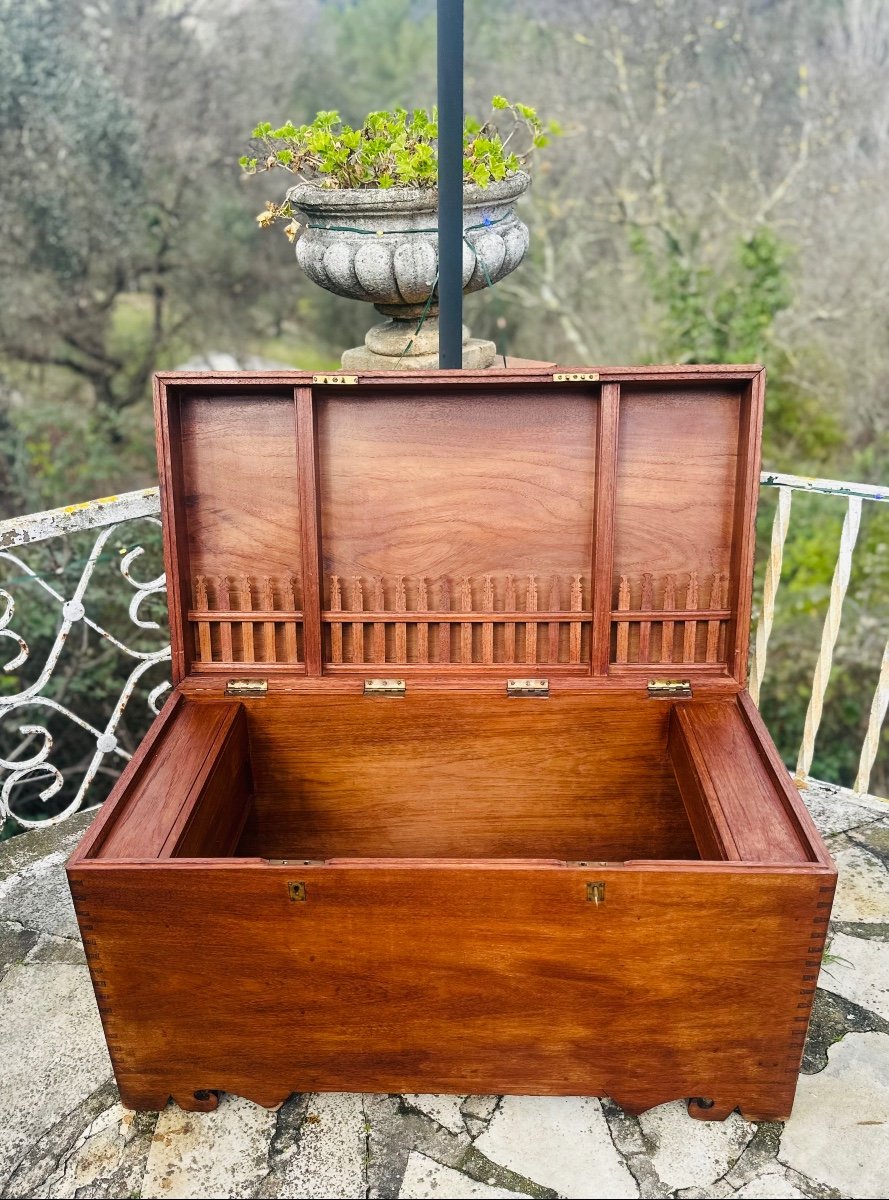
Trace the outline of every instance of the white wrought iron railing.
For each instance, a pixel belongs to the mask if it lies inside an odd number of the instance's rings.
[[[0,771],[6,772],[0,791],[0,827],[9,817],[18,827],[27,828],[60,823],[81,808],[106,756],[122,762],[132,757],[118,742],[118,726],[142,676],[158,663],[171,659],[168,641],[148,650],[136,648],[87,614],[87,591],[111,536],[124,525],[139,519],[160,526],[158,488],[151,488],[0,522],[0,561],[9,565],[19,581],[36,586],[59,610],[59,623],[44,663],[37,667],[36,679],[12,694],[0,695],[0,720],[19,710],[52,710],[37,723],[27,722],[18,726],[19,744],[5,757],[0,757]],[[100,728],[45,691],[59,663],[72,629],[82,625],[112,646],[128,661],[129,669],[116,695],[108,695],[107,718]],[[45,784],[38,796],[45,804],[59,793],[66,781],[60,769],[49,761],[54,739],[47,726],[53,712],[80,727],[94,744],[72,796],[54,814],[36,819],[15,810],[15,790],[25,783]],[[62,593],[46,573],[36,569],[20,554],[38,542],[91,530],[98,530],[70,595]],[[132,576],[131,567],[146,551],[137,544],[123,552],[118,566],[122,578],[134,590],[127,611],[135,630],[162,630],[158,622],[139,616],[144,600],[165,590],[163,573],[143,583]],[[13,593],[0,586],[0,642],[12,642],[13,656],[0,666],[0,671],[13,672],[28,664],[31,656],[26,638],[10,626],[16,614]],[[165,679],[151,690],[146,699],[151,712],[158,713],[157,700],[172,685]]]
[[[0,771],[6,772],[0,791],[0,824],[6,817],[22,828],[59,823],[82,808],[104,758],[114,756],[120,763],[130,757],[115,733],[143,673],[171,657],[168,643],[144,651],[129,644],[87,614],[87,591],[108,538],[124,524],[142,519],[159,526],[158,490],[151,488],[0,522],[0,559],[41,589],[59,608],[59,625],[48,655],[33,682],[13,694],[0,695],[0,720],[24,708],[50,709],[81,727],[94,744],[72,797],[58,812],[39,820],[15,812],[13,791],[25,781],[45,783],[39,798],[47,802],[63,788],[63,773],[48,760],[54,741],[45,724],[25,723],[17,727],[21,742],[0,761]],[[797,777],[802,781],[809,776],[828,686],[864,503],[889,502],[889,489],[828,480],[764,472],[761,481],[764,488],[777,489],[777,503],[752,656],[750,691],[757,704],[761,695],[794,493],[818,493],[846,503],[845,516],[797,762]],[[130,669],[116,696],[108,695],[108,717],[102,727],[87,722],[68,705],[44,694],[72,628],[82,622],[131,661]],[[34,543],[92,530],[99,530],[74,588],[67,596],[20,556]],[[867,794],[889,701],[889,643],[887,639],[862,748],[854,791]],[[166,588],[163,574],[142,583],[132,577],[131,566],[145,551],[139,544],[123,552],[118,569],[133,591],[128,616],[137,630],[161,630],[159,623],[139,616],[141,603]],[[11,593],[0,586],[0,641],[12,642],[14,653],[0,671],[16,672],[31,657],[25,638],[11,627],[16,608]],[[170,684],[167,679],[153,688],[146,698],[152,712]]]
[[[750,693],[755,703],[759,703],[782,568],[784,548],[790,523],[793,493],[821,494],[845,500],[846,507],[830,592],[797,761],[796,774],[799,782],[809,777],[845,601],[851,574],[853,554],[859,534],[863,502],[886,503],[889,499],[889,488],[769,472],[761,475],[762,486],[778,489],[778,499],[772,530],[770,553],[766,567],[761,612],[755,634],[750,676]],[[879,746],[880,735],[889,703],[889,642],[888,638],[883,651],[879,677],[873,697],[853,791],[867,794]]]

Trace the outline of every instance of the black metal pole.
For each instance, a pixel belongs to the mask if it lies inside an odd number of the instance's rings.
[[[463,137],[463,0],[437,0],[438,159],[439,347],[439,365],[441,369],[462,367]]]

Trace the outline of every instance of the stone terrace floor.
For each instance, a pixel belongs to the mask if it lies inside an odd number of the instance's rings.
[[[294,1095],[275,1112],[227,1095],[213,1114],[188,1114],[171,1105],[161,1114],[134,1114],[119,1105],[62,867],[90,817],[81,815],[60,828],[22,835],[0,846],[0,1065],[0,1196],[17,1197],[649,1197],[885,1197],[889,1192],[889,805],[818,785],[805,796],[841,868],[829,961],[822,973],[794,1114],[786,1125],[745,1123],[736,1112],[722,1124],[693,1121],[678,1101],[631,1119],[607,1099],[472,1096]]]

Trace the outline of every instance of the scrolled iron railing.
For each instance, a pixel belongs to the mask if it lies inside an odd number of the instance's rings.
[[[5,773],[0,791],[0,827],[11,820],[14,826],[24,829],[61,823],[81,808],[106,756],[123,763],[132,756],[118,741],[119,724],[142,676],[155,665],[171,658],[167,641],[148,650],[137,647],[87,614],[88,590],[111,537],[121,527],[139,519],[160,526],[158,489],[151,488],[0,522],[0,562],[8,565],[18,582],[31,584],[58,609],[58,624],[44,662],[38,666],[35,680],[11,694],[0,695],[0,720],[16,712],[43,711],[43,715],[18,725],[19,743],[0,760],[0,772]],[[109,694],[106,719],[101,726],[91,723],[58,699],[44,693],[57,668],[72,630],[83,625],[121,654],[130,667],[116,694]],[[79,779],[73,781],[73,796],[51,815],[35,818],[16,809],[16,790],[24,784],[43,784],[38,796],[45,804],[60,793],[66,781],[61,770],[50,761],[54,740],[48,726],[53,713],[81,728],[91,747]],[[29,547],[46,540],[93,530],[98,531],[79,571],[76,584],[68,594],[61,592],[52,576],[36,569],[20,555]],[[135,630],[162,631],[159,623],[139,615],[145,600],[165,591],[164,574],[142,582],[132,574],[132,567],[145,551],[138,543],[122,552],[118,574],[133,591],[127,614]],[[0,664],[0,672],[15,672],[29,662],[31,655],[27,639],[12,626],[17,610],[12,592],[0,586],[0,645],[12,643],[13,656]],[[155,714],[160,696],[172,686],[166,679],[149,691],[146,703]]]
[[[6,773],[0,788],[0,822],[10,818],[19,829],[60,823],[82,808],[104,758],[111,755],[120,763],[131,756],[119,743],[115,731],[143,673],[171,657],[168,643],[146,650],[136,648],[87,615],[87,591],[104,547],[115,530],[140,519],[159,525],[159,499],[156,487],[0,522],[0,560],[40,588],[59,609],[59,623],[50,651],[35,680],[17,693],[0,695],[0,720],[21,709],[48,708],[78,725],[92,741],[91,752],[71,798],[59,811],[38,820],[15,811],[15,789],[25,781],[45,783],[39,797],[46,802],[59,792],[64,781],[61,771],[48,760],[54,743],[45,723],[23,723],[17,727],[22,741],[5,757],[0,757],[0,772]],[[758,704],[764,681],[794,494],[817,493],[845,502],[846,507],[830,593],[797,762],[797,778],[801,782],[809,777],[859,532],[863,504],[889,502],[889,489],[831,480],[763,472],[762,487],[777,490],[777,502],[752,652],[750,693]],[[116,695],[108,695],[108,718],[102,726],[84,721],[74,710],[43,693],[56,668],[69,633],[81,621],[130,660],[130,670]],[[98,531],[73,591],[68,596],[28,565],[18,552],[36,543],[90,530]],[[867,794],[889,702],[889,643],[887,639],[861,752],[854,791]],[[166,589],[163,574],[144,582],[134,579],[130,569],[144,551],[140,544],[128,549],[119,562],[120,575],[133,590],[128,617],[137,630],[161,630],[159,623],[139,616],[142,602]],[[16,607],[11,593],[0,586],[0,644],[12,642],[12,656],[0,667],[0,671],[14,672],[31,657],[25,637],[12,628]],[[168,679],[153,688],[146,697],[150,710],[156,713],[158,699],[170,686]]]

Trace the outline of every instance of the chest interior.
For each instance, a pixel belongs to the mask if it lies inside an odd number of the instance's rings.
[[[672,704],[626,696],[595,696],[565,692],[539,702],[487,695],[419,694],[393,701],[349,693],[318,697],[281,696],[250,702],[181,699],[131,779],[115,818],[92,849],[102,859],[246,858],[298,862],[334,862],[342,860],[519,860],[581,864],[646,860],[804,862],[817,857],[780,765],[768,762],[749,712],[733,698]]]

